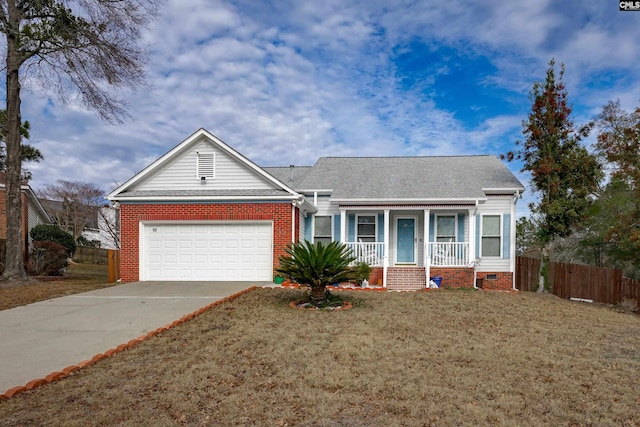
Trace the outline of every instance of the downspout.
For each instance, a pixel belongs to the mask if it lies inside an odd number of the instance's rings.
[[[296,243],[297,242],[296,235],[295,222],[296,224],[296,208],[300,207],[303,205],[304,201],[304,196],[301,195],[298,199],[292,201],[292,213],[291,220],[292,218],[291,229],[291,239],[292,243]]]
[[[510,255],[510,269],[512,273],[512,289],[517,291],[516,282],[516,270],[515,263],[516,249],[515,245],[516,239],[516,217],[515,219],[516,211],[516,207],[517,201],[520,196],[520,191],[516,190],[513,201],[511,209],[511,222],[510,226],[511,230]]]

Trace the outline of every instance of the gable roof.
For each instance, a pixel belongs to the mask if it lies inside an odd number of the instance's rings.
[[[21,190],[27,198],[27,200],[30,205],[45,223],[51,222],[51,219],[47,211],[44,207],[40,200],[27,182],[23,181],[21,184]],[[4,192],[6,189],[6,173],[0,170],[0,187]]]
[[[425,200],[438,200],[447,201],[484,199],[489,193],[514,193],[523,191],[524,187],[508,168],[496,156],[481,155],[477,156],[409,157],[321,157],[300,182],[294,182],[296,189],[301,192],[331,190],[333,200],[369,200],[373,201],[394,200],[412,201]]]
[[[281,199],[300,199],[301,195],[273,175],[268,173],[244,156],[205,129],[201,128],[182,142],[120,186],[111,192],[107,197],[110,200],[204,200],[219,199],[223,200],[254,198]],[[204,139],[212,145],[263,181],[269,183],[270,188],[226,190],[208,188],[185,190],[176,189],[152,190],[140,188],[145,182],[153,178],[157,174],[202,141]]]

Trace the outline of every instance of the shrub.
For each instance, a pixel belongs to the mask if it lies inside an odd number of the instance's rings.
[[[62,274],[62,269],[68,265],[67,249],[63,246],[55,242],[49,241],[33,241],[31,245],[31,252],[26,266],[27,272],[31,275],[42,275],[53,276]]]
[[[44,241],[55,242],[63,246],[66,250],[68,257],[72,256],[76,249],[76,244],[72,235],[66,232],[56,225],[46,224],[41,224],[32,228],[30,232],[31,238],[35,241]]]
[[[286,255],[280,256],[279,260],[280,264],[276,271],[293,281],[311,287],[310,302],[317,307],[331,296],[325,287],[333,284],[353,280],[353,272],[349,265],[354,259],[349,248],[345,244],[338,242],[331,242],[325,246],[320,241],[315,244],[306,241],[300,243],[292,244],[285,250]]]
[[[638,307],[637,303],[635,299],[623,298],[623,300],[616,305],[616,307],[619,312],[628,313],[630,314],[638,311]]]
[[[354,266],[352,268],[355,279],[358,284],[362,284],[363,280],[368,280],[371,274],[372,268],[367,263],[363,262],[359,262]]]

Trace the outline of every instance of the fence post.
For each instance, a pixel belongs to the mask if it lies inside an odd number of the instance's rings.
[[[107,250],[108,258],[108,271],[109,275],[108,280],[109,283],[115,283],[119,278],[119,250]]]

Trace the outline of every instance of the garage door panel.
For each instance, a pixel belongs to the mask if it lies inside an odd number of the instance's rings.
[[[144,233],[142,253],[141,278],[145,280],[251,280],[270,281],[272,277],[272,223],[244,223],[152,224],[144,225]]]

